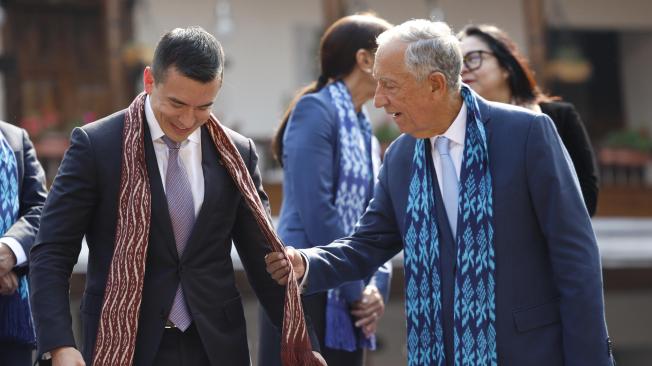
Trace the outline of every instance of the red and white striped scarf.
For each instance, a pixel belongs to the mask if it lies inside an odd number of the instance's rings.
[[[136,97],[126,112],[122,143],[122,159],[119,204],[114,252],[108,276],[94,351],[93,366],[131,365],[133,362],[145,271],[146,257],[150,227],[151,207],[151,194],[146,164],[144,142],[145,107],[146,93]],[[284,247],[272,227],[248,170],[237,149],[217,119],[211,114],[206,126],[224,164],[253,213],[259,227],[273,251],[285,253]],[[284,366],[307,365],[320,365],[321,363],[312,352],[310,341],[308,337],[297,283],[291,270],[285,298],[282,334],[281,358]]]

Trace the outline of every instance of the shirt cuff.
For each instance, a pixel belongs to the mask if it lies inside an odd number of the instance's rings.
[[[301,281],[299,284],[299,294],[303,294],[305,287],[307,284],[307,280],[309,272],[309,262],[308,258],[305,254],[300,251],[299,252],[303,258],[305,266],[305,271]]]
[[[14,254],[16,258],[16,266],[24,265],[27,261],[26,254],[22,246],[15,238],[11,237],[0,237],[0,243],[7,245]]]

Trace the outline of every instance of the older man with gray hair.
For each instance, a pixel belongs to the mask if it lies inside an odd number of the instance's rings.
[[[298,279],[305,275],[305,293],[317,292],[369,276],[377,267],[404,249],[408,365],[612,365],[611,349],[605,324],[600,259],[591,223],[552,123],[546,115],[484,100],[459,81],[462,58],[457,39],[445,23],[413,19],[379,35],[374,73],[378,82],[374,105],[386,109],[403,133],[387,151],[373,199],[352,235],[325,246],[287,253]],[[281,284],[287,283],[288,263],[276,252],[266,256],[267,271]]]

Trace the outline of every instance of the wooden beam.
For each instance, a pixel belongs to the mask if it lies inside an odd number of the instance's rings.
[[[324,29],[328,28],[328,27],[338,19],[346,15],[346,0],[322,0],[323,18]]]
[[[111,99],[111,104],[113,109],[121,109],[127,106],[128,100],[125,94],[126,87],[125,84],[125,72],[122,57],[123,35],[122,31],[123,21],[123,0],[104,0],[105,16],[105,34],[107,38],[108,70],[108,80]]]
[[[546,24],[544,10],[544,0],[522,0],[524,15],[525,28],[527,37],[527,44],[530,64],[535,73],[536,80],[542,85],[546,83],[544,70],[546,59]]]

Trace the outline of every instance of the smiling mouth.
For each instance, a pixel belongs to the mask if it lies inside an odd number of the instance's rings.
[[[395,112],[393,113],[389,113],[395,118],[396,118],[400,116],[401,115],[403,114],[400,112]]]
[[[188,128],[179,127],[179,126],[172,124],[177,130],[181,131],[185,131],[190,130],[190,127]]]

